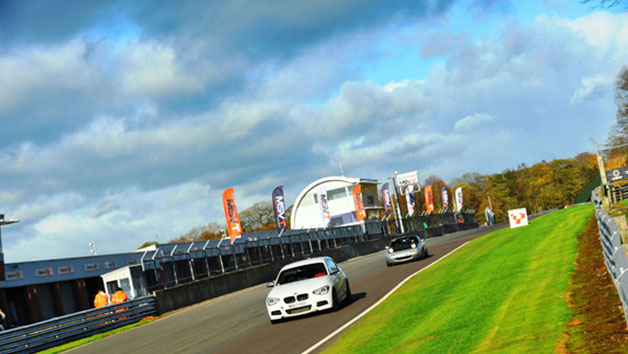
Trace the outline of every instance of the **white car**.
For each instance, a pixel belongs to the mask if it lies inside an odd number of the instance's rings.
[[[267,313],[272,324],[284,318],[288,318],[328,309],[338,310],[341,302],[349,303],[351,299],[351,292],[348,279],[343,270],[329,257],[317,257],[288,264],[281,269],[275,281],[268,283],[266,287],[273,287],[266,299]]]

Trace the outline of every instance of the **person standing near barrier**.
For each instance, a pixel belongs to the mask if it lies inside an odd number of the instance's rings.
[[[104,306],[109,305],[109,298],[107,294],[101,289],[96,295],[93,302],[94,302],[94,306],[95,308],[99,308]]]
[[[113,305],[125,302],[129,299],[128,298],[125,292],[119,287],[118,287],[115,293],[112,295],[111,300],[111,304]],[[125,310],[127,310],[127,308],[123,308],[115,310],[116,313],[121,312]],[[121,318],[119,319],[121,320],[127,318],[125,317]]]
[[[128,300],[128,298],[125,292],[119,287],[115,290],[117,291],[112,295],[111,302],[111,304],[118,304],[124,302]]]

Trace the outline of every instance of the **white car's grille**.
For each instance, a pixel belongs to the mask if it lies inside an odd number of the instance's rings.
[[[311,309],[311,305],[307,305],[309,306],[298,307],[300,308],[290,309],[289,309],[285,311],[289,314],[296,314],[309,311]]]
[[[306,293],[304,294],[300,294],[296,296],[296,298],[295,300],[295,296],[292,296],[286,297],[283,299],[284,303],[288,304],[293,303],[296,301],[294,300],[303,301],[304,301],[308,299],[308,294]]]

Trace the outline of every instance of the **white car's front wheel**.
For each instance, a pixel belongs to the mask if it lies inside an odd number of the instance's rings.
[[[337,311],[339,308],[339,304],[336,291],[337,290],[333,289],[332,294],[332,311]]]

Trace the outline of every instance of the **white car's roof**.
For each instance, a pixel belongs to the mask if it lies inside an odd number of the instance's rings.
[[[321,257],[309,258],[307,259],[291,263],[281,268],[280,272],[286,269],[292,268],[304,265],[312,264],[317,263],[324,263],[325,258],[326,259],[331,259],[330,258],[325,256]]]

